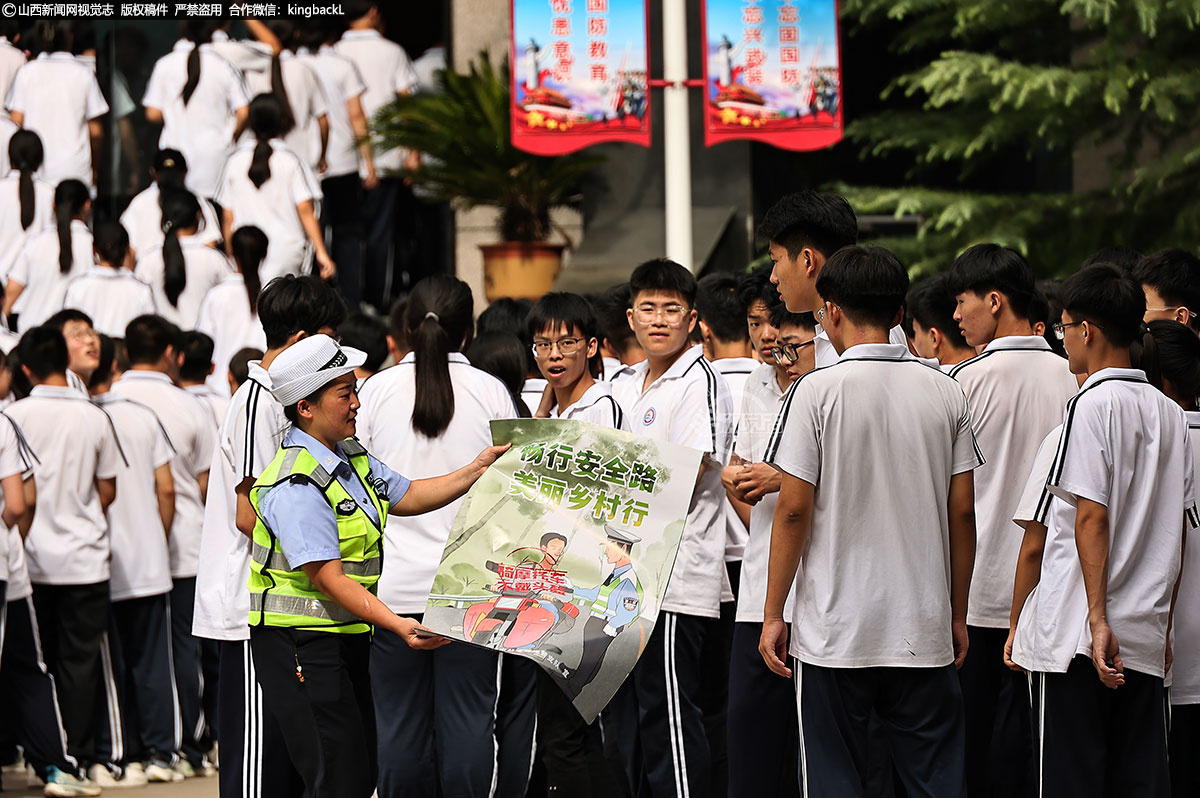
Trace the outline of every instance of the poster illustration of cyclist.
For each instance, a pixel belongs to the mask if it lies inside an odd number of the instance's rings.
[[[633,667],[652,633],[671,573],[701,461],[700,451],[653,441],[584,422],[541,419],[491,421],[493,442],[513,445],[471,488],[454,522],[424,614],[423,625],[449,638],[532,659],[554,678],[589,723],[600,713]]]

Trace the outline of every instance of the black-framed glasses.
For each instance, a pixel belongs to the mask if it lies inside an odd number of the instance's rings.
[[[786,367],[797,361],[801,350],[806,347],[814,345],[815,340],[809,340],[804,342],[795,344],[791,343],[777,343],[771,354],[779,367]]]
[[[532,346],[532,350],[535,357],[540,359],[549,358],[553,347],[556,347],[561,355],[568,356],[575,354],[586,342],[585,338],[569,337],[553,341],[545,341],[535,342]]]
[[[1071,327],[1082,325],[1086,322],[1103,331],[1105,329],[1100,325],[1084,320],[1067,323],[1059,322],[1052,325],[1055,336],[1059,341],[1064,340],[1065,336],[1065,329]]]

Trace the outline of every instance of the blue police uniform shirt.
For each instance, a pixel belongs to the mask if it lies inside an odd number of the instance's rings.
[[[639,601],[631,563],[616,568],[612,573],[612,579],[620,582],[610,595],[607,603],[608,623],[613,627],[619,629],[638,617]],[[593,602],[597,599],[603,584],[590,589],[577,587],[573,590],[576,594]]]
[[[336,515],[322,491],[310,483],[288,481],[275,486],[266,492],[259,503],[259,510],[265,523],[275,535],[289,564],[295,570],[305,563],[340,559],[340,550]],[[339,443],[333,452],[318,440],[296,427],[292,427],[283,440],[283,447],[303,447],[346,491],[378,526],[380,519],[363,483],[354,470]],[[410,480],[394,471],[372,456],[367,455],[372,479],[391,505],[401,500],[409,488]]]

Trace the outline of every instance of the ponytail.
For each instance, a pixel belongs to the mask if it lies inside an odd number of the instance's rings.
[[[13,168],[19,171],[18,193],[20,208],[20,221],[23,230],[28,230],[35,219],[36,199],[32,174],[41,166],[44,156],[43,146],[40,137],[31,130],[22,129],[15,132],[9,141],[8,150],[9,161]]]
[[[1141,370],[1146,374],[1148,382],[1161,391],[1163,390],[1163,377],[1158,343],[1155,337],[1146,325],[1142,325],[1139,333],[1130,346],[1130,358],[1132,367]]]
[[[262,289],[259,271],[261,262],[265,259],[268,248],[268,239],[261,229],[252,226],[240,227],[233,233],[231,243],[232,252],[238,270],[243,276],[251,314],[257,314],[258,299]]]
[[[1146,339],[1154,341],[1153,368],[1160,381],[1160,386],[1169,382],[1172,398],[1185,400],[1189,409],[1197,409],[1196,397],[1200,397],[1200,338],[1188,326],[1173,320],[1157,320],[1149,323],[1140,343],[1136,341],[1131,350],[1131,360],[1134,367],[1146,369],[1149,380],[1151,371],[1146,368]]]
[[[81,181],[73,179],[65,179],[57,186],[54,194],[56,225],[60,248],[59,257],[59,267],[62,274],[70,273],[73,265],[72,240],[70,227],[72,220],[79,216],[90,199],[89,191]]]
[[[187,105],[194,93],[198,85],[200,79],[201,63],[200,45],[195,43],[187,58],[186,65],[186,70],[187,78],[181,94],[185,106]]]
[[[272,148],[268,139],[259,139],[255,146],[251,163],[247,175],[257,190],[271,177],[270,162],[270,157],[272,153]]]
[[[449,355],[465,342],[472,330],[473,299],[469,287],[461,280],[444,274],[423,279],[414,288],[409,298],[406,323],[415,361],[415,391],[412,424],[414,429],[428,438],[436,438],[444,432],[453,418],[455,409],[454,393],[449,368]]]
[[[129,252],[129,238],[126,230],[120,223],[113,221],[97,223],[93,238],[93,248],[100,261],[119,271],[123,266]]]
[[[186,64],[187,76],[181,95],[185,106],[188,104],[199,83],[201,74],[201,45],[209,43],[219,24],[210,20],[188,20],[183,25],[183,38],[192,42],[194,46],[188,55]]]
[[[160,195],[160,201],[162,208],[162,231],[164,236],[162,249],[164,292],[172,307],[177,307],[179,298],[187,283],[186,265],[179,238],[181,229],[196,227],[199,223],[200,209],[199,202],[192,193],[184,191],[176,191]]]
[[[272,94],[259,94],[250,103],[248,113],[249,126],[257,140],[248,174],[249,178],[256,188],[260,188],[271,176],[269,160],[272,150],[269,140],[283,134],[284,107],[279,98]]]
[[[271,57],[270,76],[271,92],[279,101],[281,108],[281,134],[288,134],[295,126],[295,116],[290,104],[285,84],[283,80],[280,52]]]

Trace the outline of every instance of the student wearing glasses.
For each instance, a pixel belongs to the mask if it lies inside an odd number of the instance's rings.
[[[1190,252],[1179,249],[1167,249],[1142,258],[1133,270],[1133,277],[1141,284],[1146,296],[1146,311],[1144,319],[1147,323],[1157,320],[1174,320],[1186,325],[1194,332],[1200,335],[1200,259]]]

